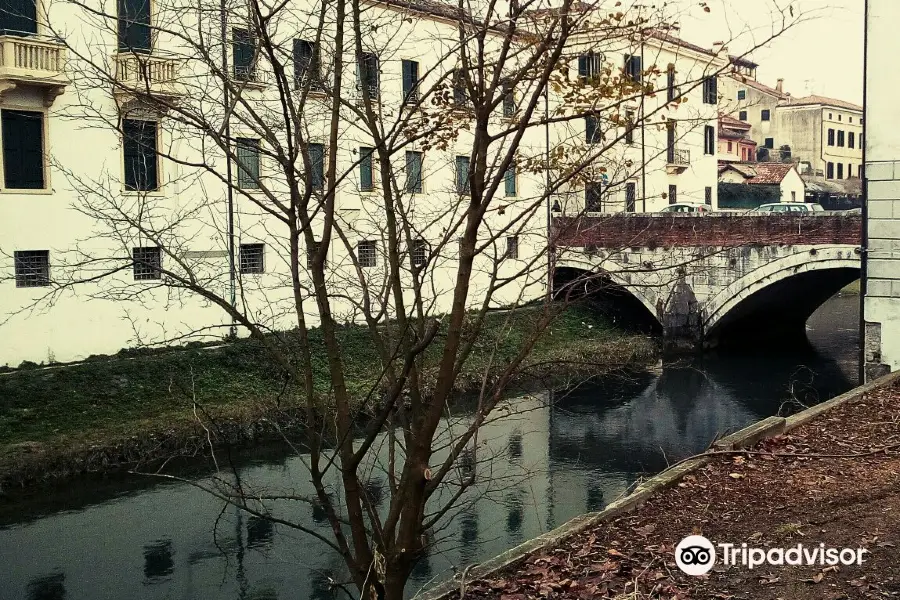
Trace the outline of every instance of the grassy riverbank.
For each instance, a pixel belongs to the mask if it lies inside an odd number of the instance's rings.
[[[190,451],[199,446],[202,432],[194,412],[193,399],[224,428],[219,433],[238,442],[264,434],[262,423],[280,420],[283,425],[295,424],[299,412],[285,391],[285,380],[256,341],[242,340],[214,349],[191,348],[151,353],[124,353],[69,366],[23,369],[0,375],[0,483],[23,482],[40,478],[108,468]],[[526,377],[594,374],[633,363],[644,363],[655,354],[655,345],[650,338],[623,333],[586,307],[575,306],[566,311],[541,338],[529,360]],[[477,385],[490,360],[501,364],[516,352],[538,313],[521,309],[511,320],[507,313],[492,314],[458,383],[462,390]],[[378,361],[365,329],[353,326],[340,329],[350,391],[361,398],[369,391],[379,375]],[[327,390],[329,379],[323,354],[315,356],[315,384]],[[312,332],[313,344],[319,340],[319,331]]]

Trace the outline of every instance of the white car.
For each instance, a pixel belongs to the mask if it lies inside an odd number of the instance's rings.
[[[776,213],[786,213],[784,212],[797,213],[824,212],[824,208],[820,205],[816,203],[771,203],[764,204],[753,210],[753,212]]]
[[[696,213],[703,213],[710,212],[710,208],[707,204],[693,203],[675,203],[667,206],[658,212]]]

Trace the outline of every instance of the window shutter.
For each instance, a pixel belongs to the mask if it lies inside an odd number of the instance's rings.
[[[322,190],[324,187],[324,172],[325,164],[324,147],[322,144],[314,143],[308,145],[308,150],[310,161],[311,171],[309,179],[310,186],[315,190]]]
[[[457,156],[456,163],[457,192],[460,194],[469,194],[469,157],[465,156]]]
[[[402,60],[403,92],[404,102],[415,102],[418,98],[417,88],[418,74],[418,64],[416,61]]]
[[[587,78],[589,75],[589,57],[585,55],[580,55],[578,58],[578,71],[579,77],[583,78]]]
[[[158,176],[156,147],[157,135],[157,123],[153,121],[134,120],[126,119],[122,123],[123,133],[123,149],[125,173],[125,189],[132,191],[150,191],[158,189]]]
[[[627,182],[626,185],[626,208],[625,206],[627,212],[635,212],[636,196],[636,184],[633,182]]]
[[[44,173],[43,125],[43,113],[13,110],[2,110],[3,157],[5,174],[4,187],[12,189],[41,189],[45,188]]]
[[[505,191],[505,195],[509,197],[516,196],[517,191],[516,188],[516,169],[514,165],[511,165],[507,170],[504,175]]]
[[[406,166],[407,172],[406,191],[409,193],[422,193],[422,153],[413,151],[406,151]]]
[[[371,191],[374,189],[373,178],[373,149],[368,147],[360,147],[360,154],[361,158],[360,163],[360,191]]]
[[[0,7],[0,34],[11,34],[15,35],[32,34],[37,34],[36,17],[36,4],[35,0],[5,0],[1,9]]]
[[[252,79],[254,74],[252,69],[253,57],[255,50],[255,45],[253,40],[249,31],[244,29],[233,29],[233,48],[234,74],[235,78],[243,80]]]

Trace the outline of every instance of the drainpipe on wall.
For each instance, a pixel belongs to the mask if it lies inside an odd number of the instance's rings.
[[[863,87],[863,124],[860,132],[864,141],[862,149],[862,159],[863,171],[861,179],[862,191],[861,214],[860,279],[859,306],[859,359],[858,382],[861,386],[866,380],[866,336],[865,301],[867,289],[868,231],[867,202],[866,144],[869,138],[866,134],[866,128],[869,121],[867,112],[868,64],[868,34],[869,12],[869,0],[865,0],[864,10],[863,69],[864,78]]]
[[[641,101],[640,109],[641,119],[641,186],[642,212],[646,213],[646,153],[645,130],[645,94],[641,94]],[[644,41],[644,32],[642,28],[641,33],[641,64],[643,69],[644,63],[644,50],[645,46]]]
[[[234,224],[234,202],[232,186],[232,166],[226,150],[226,175],[228,247],[229,261],[229,288],[230,304],[234,310],[236,307],[236,282]],[[230,100],[226,80],[228,69],[227,23],[226,14],[226,0],[220,0],[220,25],[222,41],[222,48],[221,67],[223,75],[223,108],[227,111]],[[230,145],[230,114],[224,123],[225,142]],[[236,321],[232,315],[228,334],[232,338],[236,336]]]

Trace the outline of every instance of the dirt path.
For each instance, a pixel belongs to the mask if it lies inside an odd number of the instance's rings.
[[[467,588],[466,597],[511,600],[534,598],[632,598],[835,600],[842,598],[900,598],[900,388],[892,387],[869,393],[862,400],[842,406],[784,436],[763,442],[750,453],[716,456],[713,462],[651,500],[636,511],[577,536],[558,548],[531,558],[515,570],[490,580],[474,581]],[[717,563],[706,576],[688,576],[675,564],[675,547],[683,537],[701,533],[715,544],[730,543],[765,549],[797,547],[867,548],[862,565],[817,566],[725,566],[719,553]],[[865,455],[842,458],[821,455],[849,455]],[[820,455],[816,457],[780,456],[773,455]]]

